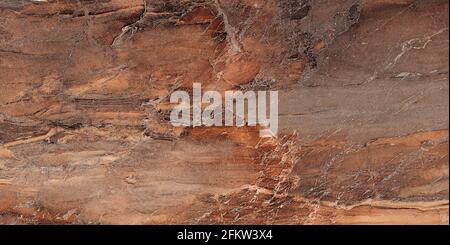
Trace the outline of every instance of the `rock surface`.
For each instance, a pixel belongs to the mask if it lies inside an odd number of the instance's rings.
[[[449,154],[448,0],[376,0],[106,0],[102,1],[42,0],[0,0],[0,185],[0,224],[327,224],[449,224]],[[261,140],[256,128],[173,128],[166,117],[172,108],[167,99],[175,89],[190,90],[194,82],[201,82],[205,90],[280,90],[280,134],[278,138]]]

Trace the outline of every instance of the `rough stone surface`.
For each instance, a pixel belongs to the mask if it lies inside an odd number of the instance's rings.
[[[0,0],[0,223],[5,224],[387,224],[448,224],[449,174],[449,98],[448,0],[217,0]],[[280,91],[280,134],[277,138],[261,140],[256,128],[173,128],[166,117],[173,106],[167,102],[171,92],[179,89],[190,90],[194,82],[201,82],[204,89],[224,90],[250,90],[271,89]]]

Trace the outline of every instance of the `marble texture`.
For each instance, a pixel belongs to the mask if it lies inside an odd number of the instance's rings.
[[[413,1],[409,0],[108,0],[101,1],[48,0],[0,0],[0,224],[449,224],[449,154],[448,0]],[[200,82],[205,90],[279,90],[280,135],[273,139],[260,139],[258,128],[173,128],[167,119],[172,106],[167,100],[172,91],[179,89],[190,90],[194,82]]]

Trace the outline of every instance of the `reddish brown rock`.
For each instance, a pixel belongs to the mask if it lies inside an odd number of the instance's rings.
[[[9,0],[0,2],[0,190],[0,223],[7,224],[392,224],[448,224],[448,1],[377,0],[301,1],[285,0],[198,0],[20,1]],[[280,90],[280,136],[273,139],[260,139],[258,128],[174,128],[167,119],[172,106],[167,100],[174,90],[191,90],[193,82],[201,82],[204,89],[224,90]]]

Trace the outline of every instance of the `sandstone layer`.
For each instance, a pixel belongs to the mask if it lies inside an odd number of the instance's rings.
[[[5,224],[449,224],[449,151],[448,0],[100,0],[0,0],[0,223]],[[200,82],[205,90],[278,90],[280,94],[279,111],[280,132],[278,138],[260,139],[258,128],[175,128],[169,123],[168,115],[173,106],[167,100],[174,90],[190,90],[194,82]]]

